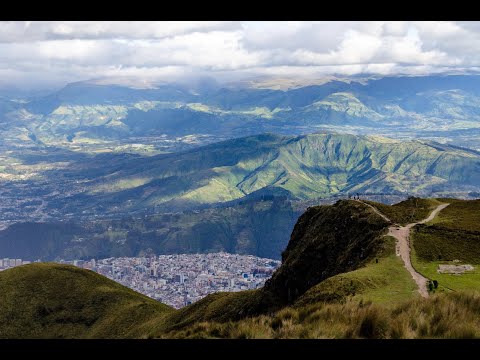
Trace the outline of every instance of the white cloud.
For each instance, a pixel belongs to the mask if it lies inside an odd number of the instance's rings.
[[[0,22],[0,83],[29,87],[109,76],[125,76],[166,79],[195,74],[220,76],[225,79],[257,75],[288,76],[312,76],[333,74],[350,75],[365,73],[382,74],[421,74],[460,71],[477,71],[480,64],[480,22],[185,22]]]

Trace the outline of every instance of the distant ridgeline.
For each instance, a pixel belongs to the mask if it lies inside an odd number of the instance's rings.
[[[271,88],[260,82],[240,85],[229,84],[224,86],[211,82],[199,85],[165,84],[150,89],[132,88],[127,85],[111,85],[90,81],[72,83],[49,95],[30,98],[20,102],[9,99],[0,99],[0,120],[4,118],[8,120],[4,138],[15,140],[21,139],[28,144],[34,143],[52,145],[63,143],[72,145],[93,144],[108,140],[125,140],[130,138],[167,136],[172,137],[206,134],[231,138],[270,131],[285,134],[312,132],[320,127],[331,128],[346,126],[358,133],[377,133],[379,129],[385,134],[448,138],[458,145],[470,144],[472,148],[480,148],[478,140],[480,112],[480,83],[478,75],[458,75],[454,76],[427,76],[387,77],[359,82],[355,78],[345,81],[335,80],[282,90],[282,80],[270,79]]]
[[[139,212],[150,209],[160,212],[175,212],[235,201],[248,196],[283,196],[295,200],[307,200],[351,193],[431,196],[464,195],[480,192],[480,152],[426,141],[399,141],[380,137],[339,134],[314,134],[298,136],[285,136],[270,134],[264,134],[220,142],[184,152],[146,157],[99,155],[90,160],[82,159],[65,169],[55,170],[46,174],[49,180],[45,187],[36,189],[37,184],[32,183],[28,193],[31,198],[38,192],[49,194],[48,209],[75,216],[97,216]],[[4,192],[13,197],[22,194],[15,183],[10,183]],[[65,190],[66,183],[71,196],[59,196],[59,189]]]

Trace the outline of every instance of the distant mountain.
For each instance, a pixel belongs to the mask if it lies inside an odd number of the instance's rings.
[[[18,132],[31,132],[41,142],[48,145],[93,143],[103,140],[127,140],[133,138],[165,135],[178,136],[205,134],[225,138],[230,138],[267,132],[290,134],[300,134],[322,129],[333,129],[364,134],[381,133],[388,136],[399,137],[435,138],[480,149],[480,143],[477,138],[480,131],[480,77],[472,75],[452,76],[387,77],[360,82],[332,80],[316,85],[311,85],[285,90],[239,86],[222,86],[206,79],[189,84],[185,82],[153,85],[143,88],[128,86],[128,83],[112,84],[107,81],[90,81],[73,83],[49,95],[32,98],[20,106],[12,108],[8,117],[11,125],[4,135],[19,138]],[[29,116],[30,122],[15,121]],[[0,118],[5,116],[0,102]]]
[[[293,199],[309,199],[339,194],[370,193],[427,195],[433,193],[441,194],[450,191],[478,191],[480,182],[480,152],[426,141],[399,141],[380,137],[339,134],[315,134],[300,136],[283,136],[266,134],[225,141],[185,152],[138,159],[113,165],[111,169],[104,162],[100,163],[102,171],[89,182],[87,191],[69,198],[65,204],[67,211],[101,208],[107,211],[115,206],[131,211],[152,207],[166,210],[190,208],[194,206],[231,201],[253,193],[281,194]],[[81,176],[74,173],[67,177]]]

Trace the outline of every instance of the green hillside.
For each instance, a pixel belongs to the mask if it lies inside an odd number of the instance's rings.
[[[400,302],[420,297],[416,285],[411,276],[404,267],[402,260],[395,253],[395,239],[391,237],[386,237],[383,245],[383,249],[377,253],[376,258],[372,260],[363,267],[356,270],[332,276],[312,287],[294,303],[296,308],[320,302],[337,303],[343,303],[348,300],[352,300],[366,302],[371,302],[388,306],[396,305]]]
[[[451,291],[466,290],[479,287],[480,281],[480,200],[467,201],[452,199],[440,199],[444,202],[451,203],[448,207],[441,211],[437,217],[427,224],[416,226],[412,234],[413,244],[414,266],[423,274],[430,278],[438,280],[442,291]],[[438,273],[439,265],[465,265],[474,265],[474,270],[465,272],[459,275]]]
[[[151,318],[160,318],[172,311],[171,307],[164,305],[125,287],[96,273],[71,266],[48,263],[38,263],[18,267],[0,272],[0,338],[121,338],[138,336],[139,325]]]
[[[419,221],[428,217],[428,216],[432,210],[441,203],[435,199],[424,199],[413,197],[393,205],[388,205],[371,201],[364,201],[367,203],[375,207],[382,213],[394,222],[403,225]]]
[[[170,209],[235,200],[256,192],[270,193],[281,192],[295,199],[307,199],[347,193],[428,194],[432,192],[467,191],[478,188],[480,181],[480,153],[445,145],[416,141],[398,141],[386,138],[340,134],[313,134],[301,136],[260,135],[221,142],[182,153],[156,156],[145,159],[138,159],[127,167],[112,169],[109,175],[104,175],[91,182],[85,195],[69,199],[68,211],[85,208],[110,209],[114,207],[130,210],[156,206],[162,209]]]

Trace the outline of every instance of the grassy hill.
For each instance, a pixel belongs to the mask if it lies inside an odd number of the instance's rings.
[[[417,222],[426,218],[427,218],[431,211],[435,209],[441,202],[435,199],[425,199],[413,197],[393,205],[388,205],[371,201],[365,201],[378,209],[382,213],[394,222],[403,225],[410,223]]]
[[[138,327],[150,318],[160,318],[171,312],[173,308],[150,299],[96,273],[71,266],[48,263],[36,263],[18,267],[0,272],[0,338],[118,338],[138,336]]]
[[[353,271],[343,273],[330,277],[323,281],[312,287],[295,302],[295,307],[299,308],[310,304],[314,304],[319,302],[336,303],[344,303],[348,300],[367,302],[371,302],[384,305],[391,307],[408,300],[414,299],[419,297],[416,285],[411,276],[404,267],[402,260],[395,253],[395,239],[391,237],[384,237],[383,247],[376,255],[375,259],[371,259],[365,266]]]

